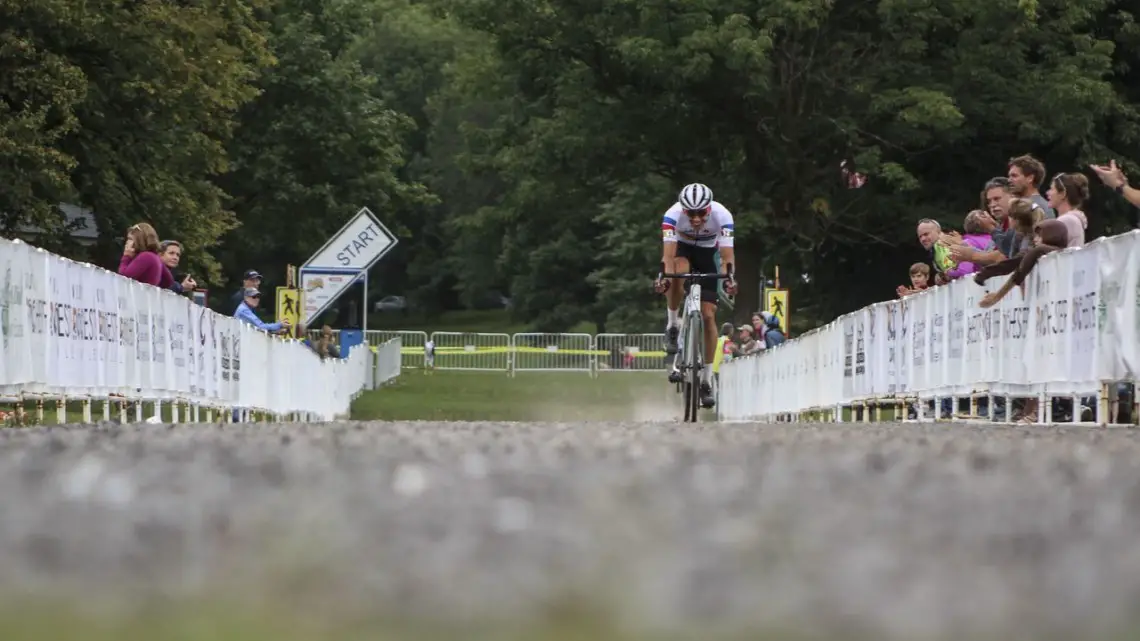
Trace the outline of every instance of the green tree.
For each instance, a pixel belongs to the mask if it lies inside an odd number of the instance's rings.
[[[379,87],[383,80],[363,70],[356,51],[362,34],[369,33],[369,7],[343,3],[282,0],[263,13],[270,28],[269,44],[277,64],[265,69],[259,81],[260,96],[242,109],[240,127],[230,147],[231,167],[219,182],[229,194],[242,225],[228,235],[223,256],[231,279],[237,281],[244,270],[254,267],[270,275],[270,283],[278,282],[278,268],[303,262],[363,206],[370,207],[394,233],[407,232],[401,214],[425,198],[423,186],[400,181],[394,173],[405,162],[401,139],[413,125],[408,117],[384,105]]]
[[[82,71],[53,47],[50,38],[53,33],[82,27],[85,22],[69,17],[63,6],[65,2],[28,2],[0,4],[0,224],[7,236],[22,227],[33,225],[48,231],[47,238],[57,236],[62,229],[62,220],[55,206],[70,194],[70,175],[76,160],[58,149],[61,140],[79,126],[74,109],[86,98],[86,80]]]
[[[232,113],[255,94],[250,82],[267,53],[249,2],[206,0],[180,4],[99,0],[87,3],[10,1],[0,8],[0,137],[4,187],[0,201],[9,231],[22,222],[59,230],[56,204],[68,198],[93,209],[110,258],[128,226],[142,219],[152,222],[165,237],[179,237],[192,246],[208,247],[232,222],[232,216],[220,208],[220,191],[210,182],[213,175],[225,168],[224,140],[232,132]]]
[[[736,215],[742,315],[756,305],[760,264],[781,265],[785,274],[812,273],[795,298],[823,318],[887,297],[915,255],[914,221],[929,214],[956,226],[975,203],[981,182],[1004,169],[1007,157],[1034,149],[1061,167],[1094,149],[1096,132],[1123,102],[1112,84],[1113,42],[1097,35],[1097,21],[1108,9],[1108,2],[1081,3],[962,0],[933,4],[898,1],[812,0],[701,2],[615,2],[611,0],[456,0],[452,6],[465,23],[492,36],[514,93],[515,127],[483,131],[496,139],[497,151],[485,153],[513,186],[482,219],[511,221],[512,227],[501,239],[514,280],[521,311],[534,321],[553,316],[552,309],[592,305],[598,290],[542,283],[539,259],[558,259],[560,279],[587,261],[602,280],[640,277],[637,272],[598,262],[595,215],[624,186],[652,171],[670,183],[656,201],[632,206],[625,215],[653,220],[671,202],[673,191],[692,179],[707,182]],[[849,190],[839,170],[842,160],[871,178],[863,189]],[[626,255],[625,240],[607,236],[605,261]],[[607,290],[632,291],[632,284],[607,286]]]

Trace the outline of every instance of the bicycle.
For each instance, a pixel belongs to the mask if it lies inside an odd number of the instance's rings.
[[[674,355],[673,364],[669,377],[670,383],[676,383],[683,392],[685,405],[683,422],[697,422],[697,411],[700,406],[700,373],[704,363],[703,347],[704,343],[703,319],[701,313],[701,291],[700,280],[706,278],[727,279],[732,280],[732,265],[728,264],[726,274],[714,273],[665,273],[663,262],[657,279],[681,279],[689,288],[684,301],[679,331],[682,341],[680,352]]]

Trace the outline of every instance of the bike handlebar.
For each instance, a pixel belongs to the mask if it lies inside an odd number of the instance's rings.
[[[725,279],[734,280],[733,267],[731,263],[726,263],[726,273],[666,273],[664,263],[661,263],[658,278],[699,279],[708,278]]]
[[[662,278],[695,279],[713,278],[722,279],[730,279],[732,278],[731,274],[709,273],[661,273]]]

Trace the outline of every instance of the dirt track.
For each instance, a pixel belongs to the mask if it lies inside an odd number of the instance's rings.
[[[143,596],[206,594],[327,606],[461,620],[471,617],[531,615],[553,602],[607,609],[631,625],[656,629],[695,627],[706,640],[719,628],[792,629],[880,639],[1077,638],[1136,622],[1131,606],[1140,601],[1140,442],[1129,430],[936,426],[785,426],[624,423],[601,424],[377,423],[328,426],[188,426],[86,427],[0,430],[0,586],[7,594],[73,596],[89,603],[139,602]]]

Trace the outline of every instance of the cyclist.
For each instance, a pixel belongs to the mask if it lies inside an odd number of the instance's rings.
[[[676,202],[665,212],[662,225],[664,267],[667,273],[714,273],[727,274],[728,267],[734,264],[733,233],[734,229],[733,216],[729,210],[714,200],[712,191],[704,184],[695,183],[684,186]],[[710,383],[710,364],[713,360],[717,344],[717,330],[714,319],[718,303],[717,278],[701,279],[701,312],[703,320],[705,362],[700,373],[700,393],[702,406],[709,408],[715,404]],[[687,289],[669,279],[660,279],[654,284],[657,293],[666,293],[668,314],[665,336],[665,350],[673,362],[669,376],[671,382],[679,382],[681,376],[676,364],[676,355],[679,350],[679,310]],[[736,291],[736,282],[730,277],[725,282],[725,292],[732,296]],[[715,261],[718,249],[721,257],[719,269]]]

